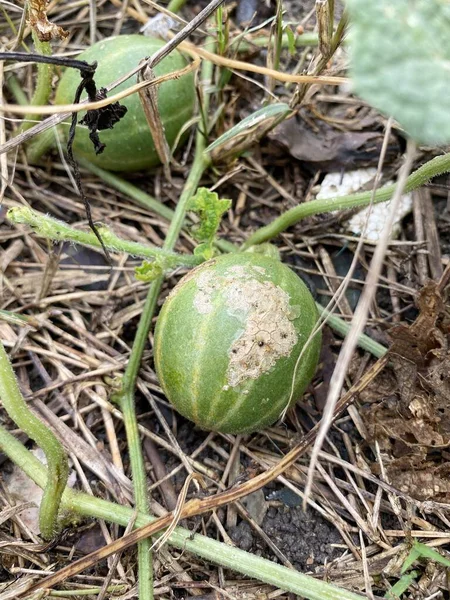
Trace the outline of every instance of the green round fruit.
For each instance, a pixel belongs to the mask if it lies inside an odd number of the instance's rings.
[[[101,168],[114,171],[134,171],[158,165],[160,161],[151,135],[138,93],[135,93],[119,102],[129,110],[123,119],[115,125],[112,130],[99,131],[100,140],[107,145],[102,154],[96,155],[86,127],[78,126],[73,147],[75,156],[85,158]],[[94,79],[98,88],[105,87],[137,66],[143,58],[150,56],[163,46],[164,42],[158,39],[135,34],[119,36],[102,40],[80,54],[77,58],[91,63],[97,61],[98,65]],[[177,79],[171,79],[161,84],[158,89],[158,105],[168,144],[172,147],[181,129],[193,116],[196,96],[193,73],[189,73]],[[66,69],[58,86],[55,102],[59,104],[69,104],[73,102],[76,90],[81,80],[79,72],[74,69]],[[185,68],[188,62],[178,51],[174,51],[154,68],[155,75],[159,76]],[[128,88],[136,83],[136,75],[110,92],[111,95]],[[79,112],[79,120],[85,115]],[[88,97],[84,93],[82,99]]]
[[[236,434],[260,430],[274,423],[288,407],[298,400],[313,377],[319,357],[321,341],[320,332],[309,338],[318,319],[314,300],[301,279],[290,269],[277,260],[259,254],[237,253],[214,258],[194,269],[181,280],[167,298],[158,317],[154,342],[154,355],[156,371],[161,385],[167,397],[178,411],[204,429]]]

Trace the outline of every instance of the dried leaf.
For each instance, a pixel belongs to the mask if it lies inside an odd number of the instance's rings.
[[[209,153],[214,162],[223,161],[233,158],[241,154],[251,146],[256,143],[278,124],[285,119],[292,112],[288,105],[281,103],[276,103],[265,107],[256,111],[245,118],[227,131],[206,148],[205,153]]]
[[[155,146],[159,158],[165,169],[166,176],[170,179],[170,172],[168,169],[170,162],[170,150],[165,136],[164,127],[161,118],[158,106],[158,99],[157,86],[151,86],[139,91],[139,96]],[[156,78],[153,69],[147,66],[144,70],[138,73],[137,81],[152,80]]]
[[[48,0],[29,0],[28,9],[28,22],[30,26],[36,33],[40,41],[44,42],[48,42],[54,39],[63,39],[69,36],[69,32],[54,24],[48,20],[47,13]]]
[[[305,114],[305,118],[297,116],[282,123],[269,135],[270,139],[285,149],[296,159],[327,172],[359,167],[376,166],[383,142],[383,134],[373,131],[373,124],[369,125],[372,129],[361,131],[340,131],[322,120],[311,118],[310,114]],[[386,165],[399,153],[399,146],[395,137],[390,135],[386,159]],[[345,119],[345,114],[340,117]]]
[[[410,326],[400,325],[391,329],[389,333],[393,340],[393,344],[390,349],[391,355],[398,355],[410,361],[416,365],[419,370],[424,369],[429,352],[442,346],[442,336],[436,328],[436,322],[444,307],[437,283],[431,281],[421,290],[418,301],[418,305],[420,313],[415,322]]]
[[[430,448],[447,447],[450,443],[450,436],[444,432],[440,431],[440,417],[435,413],[433,403],[426,394],[415,396],[408,408],[409,413],[399,413],[397,406],[389,406],[385,403],[373,407],[364,414],[366,426],[370,437],[377,440],[382,448],[390,451],[391,456],[415,452],[416,447],[421,452]],[[396,441],[401,442],[401,446],[394,447]]]
[[[422,289],[418,300],[419,316],[411,326],[402,325],[390,331],[394,342],[389,352],[393,372],[397,382],[379,404],[372,406],[362,414],[369,436],[378,442],[382,452],[385,469],[390,482],[402,492],[420,500],[450,501],[449,473],[450,469],[449,452],[445,449],[450,446],[450,354],[448,340],[448,327],[443,317],[445,309],[437,283],[431,282]],[[374,464],[374,471],[379,470],[379,465]]]
[[[387,472],[388,476],[394,485],[402,492],[422,501],[431,499],[448,500],[450,493],[450,488],[449,473],[450,465],[445,465],[445,468],[435,467],[433,463],[425,462],[419,465],[412,465],[409,469],[400,461],[396,461],[387,467]]]

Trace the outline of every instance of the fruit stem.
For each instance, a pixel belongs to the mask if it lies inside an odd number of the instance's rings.
[[[8,356],[0,341],[0,399],[9,416],[21,430],[41,447],[44,452],[48,466],[48,474],[40,507],[39,524],[42,537],[48,540],[52,539],[58,530],[57,519],[62,496],[67,482],[68,474],[68,463],[66,454],[60,442],[43,422],[30,410],[21,393]],[[21,464],[17,463],[21,468]]]
[[[322,213],[366,206],[370,204],[373,196],[373,204],[389,200],[392,196],[396,188],[396,183],[382,187],[373,194],[372,190],[340,197],[336,197],[305,202],[285,212],[266,226],[262,227],[249,237],[243,245],[242,249],[268,241],[298,222],[310,216]],[[409,176],[406,182],[404,193],[408,193],[426,183],[434,177],[450,171],[450,152],[432,159],[420,167]]]
[[[364,600],[362,596],[284,566],[199,534],[194,535],[188,530],[178,527],[171,534],[168,542],[175,547],[237,572],[311,600]],[[131,508],[127,507],[66,488],[62,500],[62,507],[70,513],[99,519],[125,526],[136,516],[135,526],[140,527],[155,520],[155,517],[136,512]],[[7,456],[24,471],[26,475],[42,488],[46,486],[47,468],[25,448],[21,442],[0,426],[0,447]]]
[[[122,382],[122,388],[116,397],[123,413],[128,445],[134,488],[136,510],[143,515],[148,516],[148,499],[145,467],[139,435],[135,405],[135,390],[137,378],[143,354],[146,345],[160,290],[164,278],[160,275],[151,283],[133,344],[128,364]],[[209,162],[204,153],[206,146],[206,136],[199,126],[196,137],[196,144],[194,160],[172,219],[163,247],[164,252],[172,252],[183,226],[189,201],[195,192],[201,177]],[[147,539],[138,544],[139,574],[139,597],[143,600],[154,596],[152,590],[148,591],[149,584],[147,580],[149,574],[146,566],[146,573],[142,574],[142,567],[148,563],[151,540]],[[213,65],[205,61],[202,67],[203,99],[203,108],[206,114],[208,109],[209,97],[207,90],[211,85],[213,70]]]

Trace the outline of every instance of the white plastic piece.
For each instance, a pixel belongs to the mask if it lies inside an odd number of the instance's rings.
[[[178,27],[178,22],[169,16],[162,13],[158,13],[158,14],[151,18],[142,26],[140,30],[144,35],[158,37],[162,39],[167,40],[169,31]]]
[[[316,199],[323,199],[348,195],[360,191],[362,186],[374,179],[376,174],[376,168],[367,168],[343,173],[331,173],[326,175],[320,187]],[[365,239],[375,242],[379,240],[381,234],[385,227],[389,212],[390,200],[364,208],[348,220],[345,226],[347,231],[355,235],[364,235]],[[401,230],[401,221],[412,209],[412,196],[408,194],[403,194],[399,208],[395,217],[392,234],[392,238],[397,237]]]

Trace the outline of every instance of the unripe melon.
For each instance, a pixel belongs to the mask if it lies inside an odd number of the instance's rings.
[[[119,171],[134,171],[158,165],[160,162],[141,103],[139,95],[136,93],[120,101],[129,110],[123,119],[115,125],[113,129],[100,131],[100,140],[107,145],[103,153],[96,155],[86,127],[78,125],[73,147],[75,156],[81,157],[106,170]],[[151,56],[166,43],[155,38],[135,34],[113,37],[100,41],[80,54],[77,58],[91,63],[97,61],[98,65],[94,79],[98,88],[105,87],[137,66],[142,59]],[[193,73],[189,73],[179,78],[168,80],[158,86],[158,106],[169,147],[173,146],[181,129],[193,116],[196,96]],[[79,72],[74,69],[66,69],[58,86],[55,100],[56,104],[69,104],[73,102],[76,90],[81,80]],[[188,64],[181,52],[174,51],[153,68],[155,75],[159,76],[182,69]],[[136,83],[135,75],[109,93],[111,95],[128,88]],[[81,112],[78,117],[80,121],[85,113]],[[81,99],[87,98],[85,93]],[[68,133],[68,125],[64,129]]]
[[[206,430],[237,434],[260,430],[274,423],[288,407],[298,400],[313,377],[319,358],[321,339],[320,333],[311,334],[318,318],[314,300],[303,282],[292,270],[275,259],[256,254],[244,253],[234,253],[211,259],[188,273],[176,286],[165,301],[157,321],[154,343],[154,356],[156,371],[163,390],[178,412]]]

